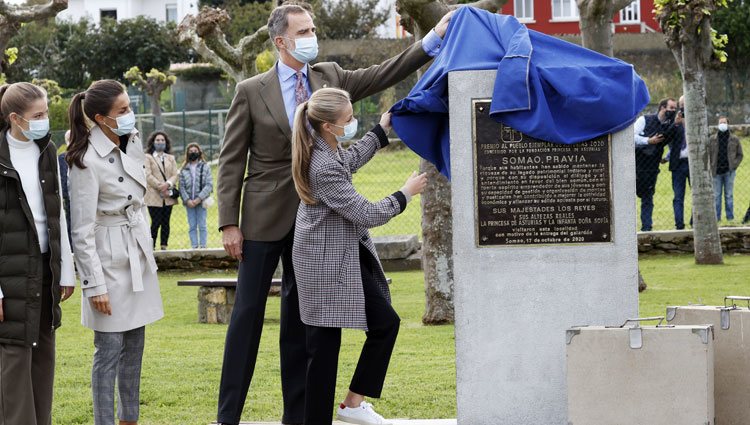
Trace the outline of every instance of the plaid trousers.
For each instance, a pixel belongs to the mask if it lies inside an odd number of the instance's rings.
[[[139,417],[139,393],[142,359],[145,337],[145,327],[140,327],[126,332],[101,332],[95,331],[94,343],[95,349],[92,373],[92,385],[94,416],[94,425],[114,425],[114,389],[116,380],[118,385],[118,416],[121,421],[137,421]]]

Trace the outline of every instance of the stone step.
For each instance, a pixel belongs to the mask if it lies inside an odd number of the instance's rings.
[[[456,419],[425,419],[417,420],[395,419],[391,419],[392,425],[457,425]],[[241,422],[240,425],[282,425],[278,422]],[[331,425],[349,425],[345,423],[338,421],[334,421]],[[215,425],[215,421],[213,423],[208,425]]]

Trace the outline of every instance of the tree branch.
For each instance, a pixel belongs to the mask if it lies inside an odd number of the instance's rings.
[[[450,8],[451,10],[456,9],[462,6],[468,6],[489,11],[494,13],[502,9],[503,5],[508,1],[506,0],[479,0],[473,3],[462,5],[461,4],[455,5],[451,5]]]
[[[632,3],[632,0],[612,0],[613,2],[613,13],[617,12],[626,7]]]
[[[258,52],[263,50],[263,46],[270,38],[268,32],[267,25],[265,25],[260,28],[254,33],[246,36],[241,39],[238,44],[238,48],[242,56],[247,52]]]
[[[16,21],[22,23],[45,19],[56,16],[58,12],[66,9],[68,5],[68,0],[53,0],[48,3],[43,5],[25,6],[9,5],[4,1],[0,1],[0,14],[5,15],[9,21]]]

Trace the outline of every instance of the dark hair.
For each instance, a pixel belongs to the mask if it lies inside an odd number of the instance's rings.
[[[193,142],[193,143],[188,144],[186,148],[185,149],[185,159],[182,165],[182,169],[183,168],[187,167],[190,162],[188,158],[189,152],[191,148],[197,148],[200,153],[200,157],[199,160],[205,162],[204,154],[202,149],[198,143]]]
[[[312,18],[313,15],[312,9],[308,3],[295,1],[285,1],[284,3],[273,9],[267,22],[267,27],[270,39],[273,44],[274,37],[282,36],[285,34],[288,28],[288,14],[297,14],[308,13]]]
[[[21,115],[28,110],[30,103],[41,98],[46,98],[46,91],[42,88],[27,82],[19,82],[12,84],[7,84],[0,86],[0,131],[3,131],[10,127],[9,117],[11,113],[15,113]]]
[[[660,101],[658,105],[658,110],[656,111],[662,111],[660,110],[665,109],[670,101],[675,102],[675,99],[671,98],[665,98],[661,100]]]
[[[154,145],[155,138],[159,135],[161,135],[165,138],[166,146],[165,153],[170,153],[171,147],[171,141],[169,137],[166,132],[162,131],[155,131],[148,137],[146,152],[152,155],[155,150]]]
[[[90,127],[86,121],[87,117],[94,125],[98,125],[95,120],[95,115],[108,115],[117,97],[126,92],[125,86],[114,80],[100,80],[92,83],[86,91],[76,94],[73,98],[69,107],[69,118],[71,129],[70,143],[67,150],[66,159],[69,166],[75,166],[82,169],[86,168],[82,161],[88,147],[88,139],[90,135]]]

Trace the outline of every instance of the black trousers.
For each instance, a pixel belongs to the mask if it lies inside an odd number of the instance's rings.
[[[360,264],[365,300],[365,309],[368,328],[367,337],[361,352],[356,369],[349,386],[351,392],[374,398],[380,397],[392,353],[400,326],[400,318],[387,300],[374,279],[373,266],[375,259],[366,248],[360,245]],[[336,385],[338,359],[341,342],[341,329],[311,326],[307,326],[307,335],[308,363],[306,380],[305,417],[304,425],[331,425]]]
[[[280,322],[280,361],[283,401],[283,412],[282,423],[287,424],[299,424],[303,423],[305,383],[305,368],[307,361],[305,345],[305,328],[300,319],[298,294],[292,263],[293,230],[283,240],[274,242],[243,241],[243,260],[240,264],[235,304],[227,331],[219,393],[217,421],[233,425],[239,423],[248,390],[254,371],[263,325],[267,298],[272,278],[280,257],[283,265]]]
[[[159,207],[153,207],[149,206],[148,208],[151,219],[151,235],[155,245],[156,238],[160,227],[161,229],[161,246],[167,246],[170,232],[170,222],[173,205],[165,206]]]

